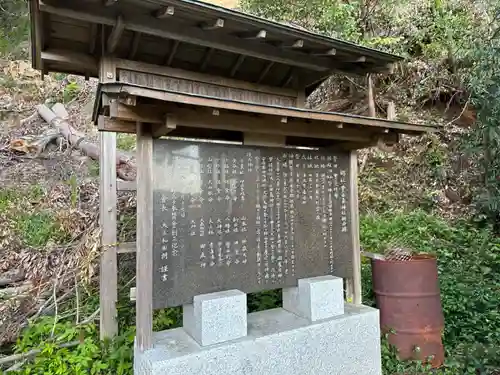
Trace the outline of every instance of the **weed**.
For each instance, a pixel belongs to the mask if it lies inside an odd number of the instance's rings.
[[[117,135],[117,146],[118,148],[123,150],[130,151],[134,150],[136,146],[136,137],[137,136],[129,134],[119,133]]]
[[[24,214],[19,215],[16,219],[17,228],[19,233],[22,237],[25,244],[34,247],[41,247],[46,245],[50,241],[61,242],[67,239],[67,234],[59,227],[52,214],[48,212],[34,212],[36,213]]]

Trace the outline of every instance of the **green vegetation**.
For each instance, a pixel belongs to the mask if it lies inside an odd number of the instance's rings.
[[[117,147],[120,149],[128,151],[132,151],[135,149],[136,145],[136,136],[131,134],[119,133],[117,135]]]
[[[361,220],[362,247],[371,251],[383,251],[387,245],[397,243],[410,243],[416,251],[437,254],[439,262],[439,273],[443,308],[446,323],[443,340],[447,354],[446,366],[436,373],[441,375],[478,374],[489,374],[500,367],[500,333],[498,329],[500,297],[500,241],[494,236],[489,228],[480,229],[466,222],[449,223],[423,211],[406,212],[399,211],[380,214],[367,214]],[[26,352],[35,348],[42,348],[42,352],[33,363],[26,365],[19,375],[54,373],[88,374],[84,369],[92,369],[91,374],[132,374],[132,351],[134,335],[135,306],[127,300],[128,296],[125,289],[120,293],[119,314],[121,336],[110,342],[99,342],[97,328],[92,324],[80,326],[75,324],[74,316],[60,320],[54,325],[53,317],[46,317],[31,325],[21,336],[15,348],[17,352]],[[390,347],[384,336],[382,340],[384,374],[391,375],[397,372],[405,372],[409,374],[428,374],[426,366],[418,362],[400,362],[394,348]],[[279,290],[249,295],[249,311],[256,311],[281,306],[281,294]],[[158,310],[154,315],[154,330],[162,330],[179,326],[182,321],[181,308]],[[364,304],[374,305],[369,264],[364,263],[363,268]],[[89,289],[88,294],[90,300],[86,302],[85,314],[89,314],[99,305],[95,290]],[[74,347],[57,349],[57,345],[74,341],[81,340],[82,344]]]

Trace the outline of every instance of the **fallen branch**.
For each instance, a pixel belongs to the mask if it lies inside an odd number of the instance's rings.
[[[0,290],[0,300],[3,299],[11,298],[16,297],[31,290],[32,288],[31,282],[20,286],[1,289]]]
[[[24,274],[21,270],[15,269],[17,270],[11,270],[7,272],[0,274],[0,287],[3,287],[24,280]]]

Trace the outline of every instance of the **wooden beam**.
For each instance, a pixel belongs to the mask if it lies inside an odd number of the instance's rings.
[[[130,47],[130,51],[128,57],[131,61],[132,60],[134,59],[138,49],[141,37],[141,33],[135,32],[134,33],[134,37],[133,35],[132,43]]]
[[[230,74],[231,77],[234,77],[236,74],[239,68],[245,59],[245,55],[239,55],[237,59],[232,67]]]
[[[333,139],[354,142],[361,142],[365,143],[372,142],[372,134],[379,134],[376,138],[381,137],[389,141],[393,140],[394,134],[375,133],[376,131],[368,132],[364,129],[338,128],[332,124],[327,124],[315,121],[309,122],[293,120],[285,117],[279,118],[272,116],[250,116],[233,114],[222,110],[218,115],[214,115],[209,109],[203,111],[197,110],[176,108],[172,106],[165,109],[174,117],[177,130],[181,127],[188,127],[201,129],[224,130],[242,132],[248,132],[273,135],[284,135],[300,137],[323,139]],[[99,123],[99,130],[113,131],[125,133],[133,133],[136,120],[142,118],[131,112],[118,111],[125,116],[119,119],[106,119]],[[159,115],[153,120],[164,128],[163,115]],[[286,122],[281,121],[285,118]]]
[[[117,253],[120,254],[135,253],[136,251],[136,242],[127,242],[123,243],[120,243],[117,248]],[[133,191],[137,190],[136,189],[136,186],[134,182],[134,187]],[[128,190],[131,191],[133,190]]]
[[[141,182],[137,185],[137,201],[141,203],[137,205],[137,238],[136,275],[137,279],[136,284],[137,291],[136,302],[136,342],[138,349],[142,352],[152,347],[152,330],[153,308],[152,293],[153,287],[152,283],[153,267],[153,184],[153,143],[151,135],[141,123],[137,123],[137,181]]]
[[[92,55],[94,54],[97,40],[97,36],[98,26],[97,24],[92,24],[90,25],[89,40],[89,54]]]
[[[116,22],[109,36],[107,43],[107,53],[112,54],[115,50],[122,36],[125,29],[125,23],[123,18],[120,14],[116,20]]]
[[[117,313],[116,307],[118,283],[117,280],[117,262],[116,253],[117,221],[116,217],[117,209],[116,176],[116,133],[102,132],[100,135],[100,206],[100,224],[102,228],[102,235],[101,239],[102,251],[100,266],[100,333],[102,339],[112,337],[118,332]]]
[[[200,27],[204,30],[215,30],[223,28],[225,23],[224,19],[218,18],[217,20],[212,23],[204,23],[200,24]]]
[[[178,40],[174,40],[173,42],[172,40],[172,45],[166,60],[164,65],[169,66],[171,65],[177,51],[178,47],[180,43]]]
[[[127,19],[127,30],[139,32],[148,35],[152,35],[164,38],[177,40],[210,48],[218,49],[237,54],[242,54],[256,58],[274,61],[280,63],[301,67],[316,71],[328,71],[333,68],[331,60],[326,59],[288,50],[278,50],[274,47],[261,43],[249,45],[241,43],[241,39],[234,36],[218,34],[211,34],[207,35],[205,31],[198,27],[189,27],[172,17],[167,24],[162,20],[139,14],[124,13],[123,17]],[[97,11],[89,3],[70,0],[60,0],[58,7],[50,5],[40,0],[40,7],[42,11],[70,18],[109,25],[115,25],[116,21],[112,9],[104,9]],[[265,29],[248,37],[252,39],[263,39],[266,35]]]
[[[124,121],[140,122],[154,124],[164,124],[163,116],[163,112],[160,107],[154,106],[145,106],[147,105],[133,107],[124,105],[120,103],[116,100],[111,100],[109,108],[109,118]]]
[[[304,47],[304,40],[300,39],[298,39],[291,44],[283,43],[279,44],[280,48],[284,48],[299,49]]]
[[[41,57],[42,61],[50,62],[55,63],[62,65],[69,65],[79,67],[91,73],[96,74],[98,69],[98,64],[96,59],[89,55],[77,53],[69,51],[58,50],[50,50],[41,52]]]
[[[165,121],[162,125],[154,127],[152,134],[153,138],[157,138],[163,136],[164,136],[176,129],[178,121],[177,120],[175,116],[176,115],[167,114],[165,117]]]
[[[286,143],[286,135],[275,135],[263,134],[250,132],[246,132],[245,131],[243,145],[253,146],[276,147],[284,146]]]
[[[106,116],[99,116],[98,127],[98,131],[109,131],[121,133],[136,133],[135,126],[135,122],[128,122],[123,120],[113,119]]]
[[[275,63],[272,61],[271,61],[267,63],[265,68],[264,68],[260,74],[259,78],[257,81],[257,83],[263,82],[261,81],[266,77],[270,70],[274,65]]]
[[[117,190],[120,191],[136,191],[137,189],[137,185],[136,181],[117,181]],[[135,242],[134,245],[135,247]]]
[[[163,7],[154,12],[154,17],[161,19],[167,18],[173,16],[175,12],[175,10],[174,6],[165,6],[167,7]]]
[[[200,70],[203,71],[205,70],[214,52],[214,49],[210,48],[206,51],[206,52],[200,66]]]
[[[238,34],[239,38],[250,40],[254,40],[253,39],[257,40],[261,40],[266,39],[267,35],[267,31],[265,30],[261,30],[256,33],[248,32],[244,33],[240,33]]]

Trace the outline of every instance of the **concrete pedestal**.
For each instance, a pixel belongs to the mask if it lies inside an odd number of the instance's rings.
[[[142,353],[135,351],[135,375],[355,375],[381,375],[379,316],[378,310],[363,306],[343,305],[343,298],[339,300],[342,295],[342,279],[325,277],[303,280],[297,288],[284,289],[284,305],[287,309],[281,308],[248,314],[245,320],[241,318],[242,294],[234,291],[210,294],[199,299],[197,308],[188,306],[189,318],[183,322],[192,325],[189,329],[180,328],[155,333],[153,337],[154,348]],[[224,334],[208,331],[192,330],[204,326],[232,334]],[[230,319],[224,320],[225,311],[216,306],[220,304],[230,308]],[[210,324],[204,318],[218,323]],[[202,303],[208,303],[206,311]],[[198,320],[197,326],[192,320]]]

